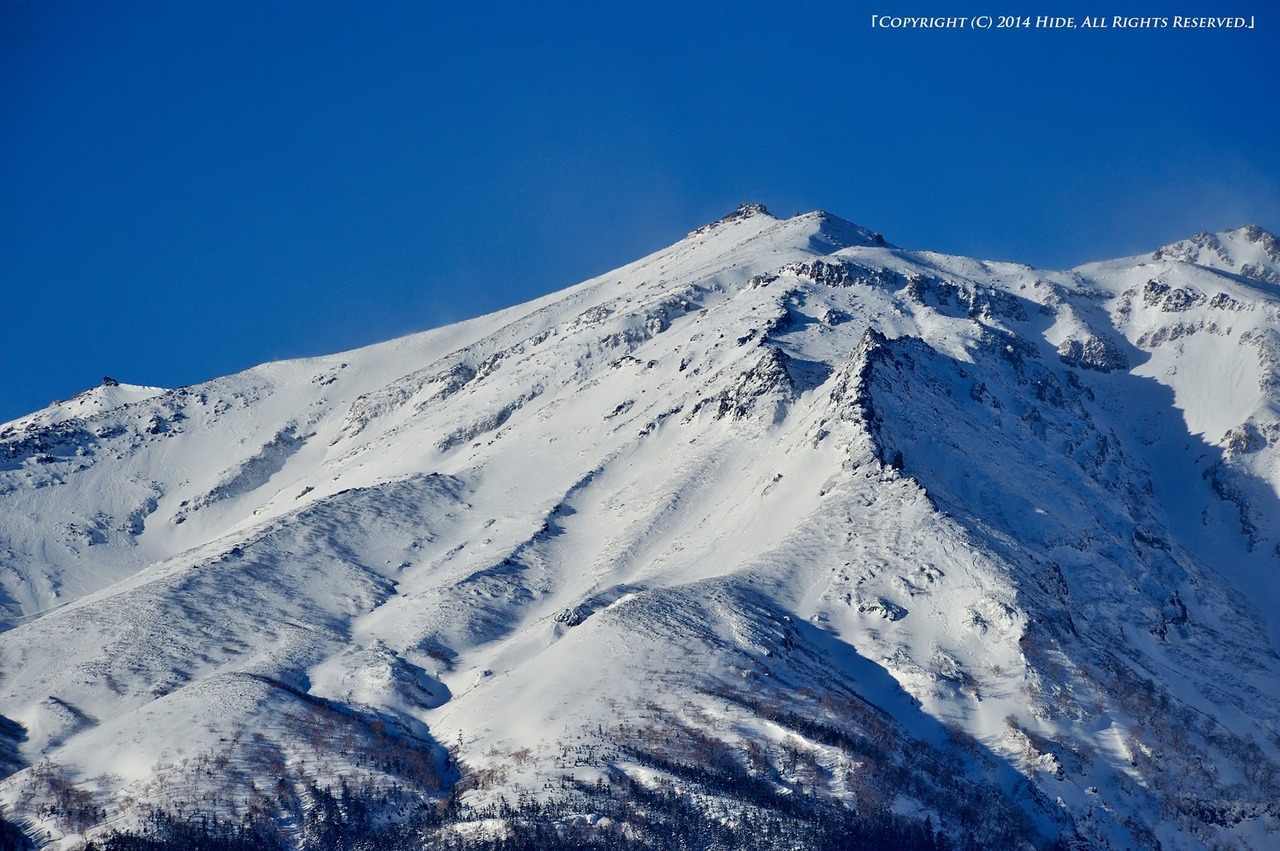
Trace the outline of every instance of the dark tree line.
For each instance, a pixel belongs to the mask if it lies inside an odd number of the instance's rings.
[[[742,791],[760,805],[736,806],[731,817],[687,793],[671,788],[652,789],[627,781],[610,786],[585,788],[570,800],[551,802],[523,799],[515,805],[505,801],[478,812],[461,808],[456,802],[420,808],[399,821],[390,823],[376,814],[383,809],[365,796],[344,786],[335,791],[312,786],[307,791],[311,803],[290,831],[268,821],[227,822],[212,817],[180,818],[156,809],[137,831],[116,831],[85,844],[83,851],[397,851],[784,851],[953,851],[953,847],[928,823],[880,812],[863,817],[837,805],[804,796],[765,796],[762,789],[738,787],[722,778],[715,784],[724,792]],[[501,835],[462,834],[446,829],[450,824],[480,818],[498,818],[510,828]],[[585,804],[604,818],[589,824],[579,818]]]

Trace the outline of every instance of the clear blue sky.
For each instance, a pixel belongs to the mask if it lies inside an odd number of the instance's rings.
[[[898,244],[1058,267],[1146,250],[1193,232],[1253,223],[1280,231],[1280,14],[1258,0],[1200,0],[1194,3],[956,2],[523,3],[0,0],[0,422],[113,377],[127,382],[177,387],[274,359],[336,351],[479,314],[572,284],[665,245],[745,201],[763,201],[778,215],[822,207],[879,231]],[[1252,31],[910,31],[871,29],[871,13],[918,14],[942,11],[952,14],[1244,14],[1258,17]]]

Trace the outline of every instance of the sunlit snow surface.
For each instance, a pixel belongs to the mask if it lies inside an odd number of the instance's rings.
[[[252,784],[347,778],[407,785],[429,798],[462,781],[473,804],[626,774],[649,783],[662,772],[648,756],[705,759],[708,739],[755,760],[780,791],[802,788],[865,807],[870,786],[895,810],[951,826],[959,788],[995,790],[990,813],[1024,812],[1031,835],[1077,837],[1100,848],[1275,847],[1280,815],[1280,556],[1280,249],[1256,227],[1193,238],[1146,255],[1056,272],[897,248],[873,233],[821,212],[781,220],[747,207],[669,248],[594,280],[501,313],[331,357],[274,363],[177,391],[107,385],[0,428],[0,716],[0,763],[15,771],[0,787],[9,815],[68,845],[79,832],[131,825],[154,803],[236,813]],[[97,828],[39,814],[51,767],[96,798],[106,817]],[[862,754],[797,722],[803,717],[864,742]],[[897,788],[883,788],[892,763],[911,764]]]

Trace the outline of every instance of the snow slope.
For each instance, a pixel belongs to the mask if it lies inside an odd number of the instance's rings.
[[[814,795],[863,812],[929,819],[955,841],[1005,847],[1067,841],[1100,848],[1272,847],[1280,824],[1279,460],[1280,254],[1274,237],[1254,227],[1195,237],[1149,254],[1057,272],[893,247],[879,235],[820,211],[781,220],[751,204],[662,251],[576,287],[489,316],[331,357],[274,363],[177,391],[105,386],[0,428],[0,762],[13,772],[0,785],[8,816],[56,844],[139,824],[150,806],[290,821],[274,790],[348,781],[436,800],[452,792],[473,809],[526,795],[547,800],[623,778],[708,793],[682,764],[761,779],[779,795]]]

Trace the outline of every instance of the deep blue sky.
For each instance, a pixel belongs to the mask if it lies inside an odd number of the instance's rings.
[[[745,201],[763,201],[778,215],[823,208],[883,232],[896,244],[1061,267],[1146,250],[1191,233],[1253,222],[1280,231],[1280,15],[1258,0],[1112,4],[827,2],[787,8],[781,2],[669,3],[252,2],[0,0],[0,422],[96,384],[105,373],[131,383],[177,386],[283,357],[332,352],[479,314],[572,284],[666,245]],[[870,28],[870,13],[917,14],[942,9],[954,14],[1254,14],[1253,31],[889,31]]]

